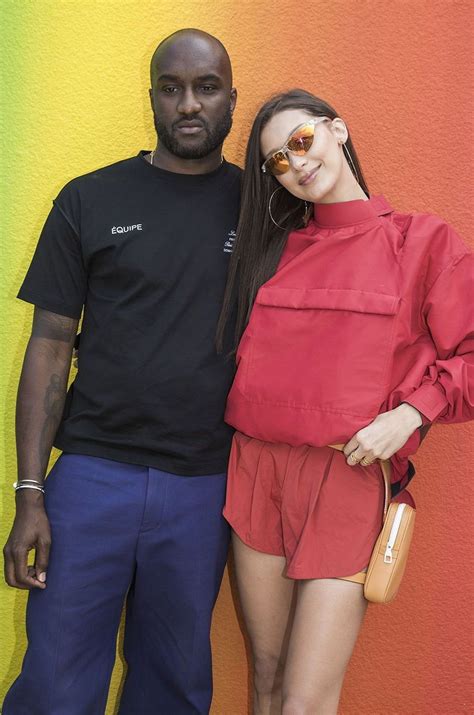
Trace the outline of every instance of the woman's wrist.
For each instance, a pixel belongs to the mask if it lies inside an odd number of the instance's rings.
[[[399,413],[403,415],[405,422],[406,420],[407,427],[412,428],[412,431],[414,431],[422,425],[423,421],[422,415],[416,408],[411,405],[407,403],[402,403],[396,408]]]

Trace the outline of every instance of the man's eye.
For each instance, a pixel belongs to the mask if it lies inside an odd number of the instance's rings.
[[[174,86],[167,86],[162,88],[162,91],[169,94],[172,94],[178,91],[178,87]]]
[[[207,93],[211,93],[216,90],[216,87],[211,85],[203,85],[201,88],[203,92]]]

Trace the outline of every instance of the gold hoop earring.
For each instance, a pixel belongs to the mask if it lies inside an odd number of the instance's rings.
[[[272,201],[274,196],[279,190],[284,188],[282,186],[278,186],[272,193],[269,200],[268,209],[269,215],[271,220],[274,224],[276,226],[280,229],[285,231],[286,229],[276,222],[273,216],[271,208]],[[304,206],[305,208],[303,217],[306,223],[309,207],[308,202],[304,201]]]
[[[342,146],[345,151],[346,156],[349,164],[351,168],[351,170],[355,177],[358,184],[359,183],[360,185],[360,181],[357,170],[353,161],[349,150],[345,143],[343,143]]]

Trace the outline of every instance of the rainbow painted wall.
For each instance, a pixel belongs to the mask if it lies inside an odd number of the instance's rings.
[[[217,0],[4,0],[0,4],[2,96],[1,209],[1,401],[4,408],[3,477],[1,542],[5,542],[13,513],[12,483],[15,477],[14,402],[23,351],[30,327],[31,310],[13,297],[30,259],[41,226],[53,198],[64,183],[75,176],[154,146],[154,131],[148,103],[148,61],[157,42],[180,27],[198,27],[219,36],[231,54],[239,96],[233,131],[224,151],[228,159],[241,163],[251,118],[262,100],[275,91],[294,86],[310,89],[335,105],[348,122],[373,193],[383,192],[397,208],[433,211],[446,218],[469,242],[474,243],[473,70],[473,0]],[[386,607],[371,606],[345,684],[341,706],[342,715],[465,715],[474,711],[471,674],[473,563],[468,531],[472,520],[472,428],[465,426],[433,428],[415,462],[418,472],[413,488],[419,509],[415,543],[405,582],[396,603]],[[226,575],[215,616],[213,632],[215,683],[214,715],[243,715],[247,712],[248,682],[246,652],[235,611],[229,579]],[[20,668],[24,645],[24,611],[26,594],[0,586],[1,606],[0,699]],[[120,658],[114,675],[107,713],[113,713],[123,670]]]

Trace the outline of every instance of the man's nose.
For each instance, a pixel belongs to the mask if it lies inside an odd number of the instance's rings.
[[[198,113],[202,107],[193,90],[190,88],[185,90],[181,97],[180,101],[177,108],[179,112],[186,115],[190,115]]]

